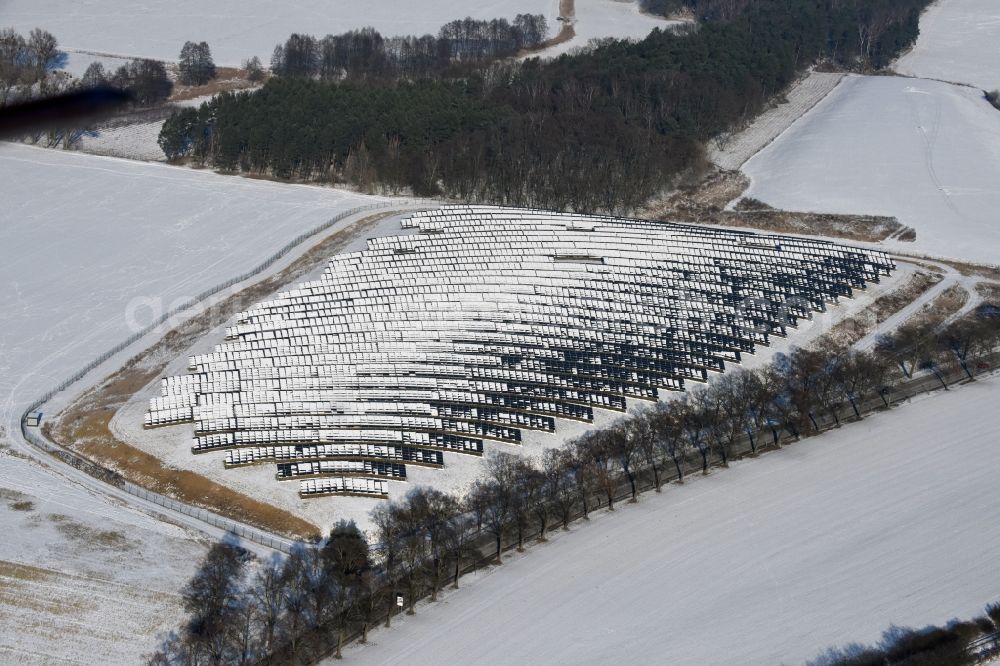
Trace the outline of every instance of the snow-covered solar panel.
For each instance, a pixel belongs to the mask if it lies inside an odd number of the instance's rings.
[[[277,462],[292,477],[347,469],[392,470],[406,464],[441,465],[444,451],[482,456],[484,446],[517,445],[525,428],[559,432],[558,419],[592,420],[594,407],[623,411],[628,399],[654,400],[726,367],[842,297],[889,273],[895,266],[883,252],[815,240],[642,220],[484,206],[452,206],[408,215],[401,226],[418,234],[370,239],[365,250],[332,257],[320,278],[297,285],[241,313],[213,352],[190,357],[190,374],[165,379],[144,420],[148,427],[195,422],[194,452],[227,449],[226,466]],[[359,479],[341,474],[302,482],[302,497],[343,494],[383,497],[381,479]]]

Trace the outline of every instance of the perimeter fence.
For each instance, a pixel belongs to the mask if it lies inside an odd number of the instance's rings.
[[[106,362],[143,338],[171,319],[202,304],[212,297],[236,285],[261,274],[306,240],[328,230],[341,221],[368,211],[392,208],[401,205],[408,205],[414,202],[379,202],[350,209],[295,237],[255,267],[202,292],[189,301],[172,309],[156,318],[153,322],[101,354],[65,380],[45,393],[26,408],[20,417],[20,430],[25,441],[80,471],[131,494],[165,508],[197,519],[211,526],[228,531],[256,543],[287,553],[296,542],[228,519],[201,508],[192,506],[138,486],[125,480],[120,473],[102,466],[50,441],[27,425],[29,415],[37,411],[57,394],[65,390]]]

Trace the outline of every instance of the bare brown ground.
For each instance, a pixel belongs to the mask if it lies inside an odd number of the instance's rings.
[[[899,240],[915,240],[915,232],[891,217],[793,212],[775,209],[755,200],[742,200],[734,210],[725,210],[726,205],[741,195],[749,185],[748,179],[740,172],[729,172],[710,167],[702,178],[651,204],[638,215],[645,218],[755,229],[773,232],[823,236],[869,242],[877,242],[893,237]]]
[[[976,286],[976,290],[985,302],[992,304],[1000,305],[1000,284],[984,283],[978,283]]]
[[[50,579],[53,575],[49,570],[4,560],[0,560],[0,578],[16,579],[23,580],[38,581]]]
[[[319,527],[288,512],[240,493],[193,472],[167,467],[158,458],[116,438],[109,428],[111,418],[130,398],[162,373],[167,364],[201,337],[233,316],[306,274],[383,218],[394,215],[397,211],[386,211],[366,218],[322,240],[282,270],[230,296],[179,325],[150,347],[128,361],[125,366],[82,394],[43,428],[46,435],[53,441],[99,464],[117,471],[128,480],[148,489],[272,532],[298,538],[310,539],[319,535]]]
[[[260,84],[249,81],[246,71],[237,68],[225,67],[218,67],[216,78],[204,85],[198,86],[187,86],[175,82],[174,88],[167,102],[177,102],[220,93],[253,88]]]
[[[1000,282],[1000,268],[992,266],[988,266],[948,260],[948,261],[942,262],[956,269],[963,275],[968,276],[985,278],[994,281]]]
[[[918,298],[943,279],[942,275],[934,273],[917,272],[908,281],[876,299],[860,312],[837,323],[816,341],[816,347],[834,346],[839,348],[852,345],[869,333],[877,326]],[[942,314],[942,320],[960,308],[961,304],[953,310]],[[935,305],[955,287],[945,292],[934,301]],[[957,288],[964,294],[964,290]]]

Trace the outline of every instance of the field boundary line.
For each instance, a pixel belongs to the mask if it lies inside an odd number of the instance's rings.
[[[342,221],[370,211],[385,210],[401,205],[420,205],[414,200],[377,202],[352,208],[338,214],[306,232],[301,233],[254,267],[198,294],[195,298],[163,314],[150,324],[109,349],[85,365],[79,370],[34,401],[23,411],[19,420],[21,434],[25,442],[102,483],[111,485],[131,495],[173,512],[182,514],[214,528],[220,529],[276,551],[288,553],[300,542],[224,517],[212,512],[146,489],[123,478],[119,473],[95,463],[49,440],[42,432],[27,425],[29,415],[37,411],[57,394],[61,393],[112,358],[153,332],[173,318],[201,305],[214,296],[236,285],[260,275],[293,250],[309,239],[323,233]]]

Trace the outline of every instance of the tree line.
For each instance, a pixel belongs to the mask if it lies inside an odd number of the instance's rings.
[[[133,59],[113,70],[107,70],[100,61],[93,61],[78,79],[62,71],[67,55],[59,50],[58,39],[48,32],[35,27],[26,38],[12,28],[0,29],[0,105],[73,90],[101,86],[111,86],[131,91],[135,106],[150,106],[160,103],[170,96],[173,86],[164,63],[149,59]],[[216,77],[216,70],[209,46],[204,42],[196,43],[188,41],[183,45],[178,64],[178,81],[185,85],[203,85]],[[260,80],[262,72],[258,59],[251,59],[245,64],[252,80]]]
[[[872,352],[832,348],[779,354],[763,369],[730,371],[705,386],[626,416],[608,427],[591,430],[561,448],[547,451],[537,460],[494,450],[487,456],[482,474],[461,498],[427,487],[414,487],[402,501],[382,502],[372,511],[375,545],[352,523],[337,524],[321,547],[297,549],[287,558],[258,563],[251,577],[248,555],[234,544],[219,544],[213,548],[183,594],[189,618],[180,631],[170,636],[150,664],[194,664],[305,663],[339,651],[349,636],[366,642],[369,630],[380,623],[388,627],[397,612],[414,613],[417,600],[428,595],[432,601],[445,586],[458,587],[461,575],[487,558],[501,564],[504,546],[522,548],[529,537],[543,542],[551,529],[563,529],[598,508],[614,510],[617,500],[636,501],[644,487],[659,493],[668,482],[683,483],[685,476],[728,464],[737,454],[754,454],[815,433],[878,408],[890,408],[893,392],[922,369],[930,372],[947,388],[947,378],[959,371],[970,378],[989,367],[1000,347],[1000,306],[988,304],[942,328],[934,323],[913,323],[885,336]]]
[[[58,41],[52,34],[40,29],[33,29],[26,38],[13,29],[0,29],[0,105],[68,91],[81,87],[108,85],[128,90],[133,93],[136,105],[151,105],[166,99],[172,90],[172,85],[162,62],[146,59],[137,59],[130,61],[113,71],[107,71],[99,61],[92,62],[78,80],[60,70],[65,64],[65,54],[59,50]]]
[[[807,666],[972,666],[1000,653],[1000,602],[986,605],[984,614],[967,621],[952,620],[945,627],[930,625],[918,630],[893,625],[884,631],[881,639],[877,645],[852,644],[841,647],[829,648],[816,658],[808,662]]]
[[[52,71],[57,64],[57,59],[60,54],[56,38],[46,31],[36,28],[31,30],[27,38],[11,28],[0,29],[0,107],[12,101],[22,101],[36,90],[46,91],[53,83]]]
[[[293,34],[283,43],[275,47],[271,61],[271,71],[276,76],[334,81],[345,79],[373,79],[406,80],[463,76],[480,64],[513,55],[522,50],[539,46],[548,36],[548,25],[544,15],[518,14],[511,23],[505,19],[479,20],[467,18],[450,22],[442,27],[437,35],[384,37],[372,28],[349,31],[338,35],[327,35],[320,39],[304,34]]]
[[[400,192],[499,204],[618,213],[634,210],[686,171],[703,163],[703,142],[754,115],[808,66],[822,59],[850,68],[881,67],[917,37],[919,12],[930,0],[762,0],[736,3],[733,16],[674,31],[656,30],[640,42],[606,42],[590,51],[546,61],[531,59],[521,62],[491,60],[459,75],[428,74],[447,58],[432,45],[406,41],[409,57],[396,59],[376,32],[359,31],[319,41],[296,35],[277,50],[274,68],[280,79],[269,81],[261,91],[224,94],[195,113],[181,112],[165,124],[160,141],[170,159],[187,157],[216,168],[302,181],[350,184],[367,191]],[[485,40],[455,29],[435,41],[476,46]],[[392,62],[411,62],[406,73]],[[449,48],[447,61],[458,62]]]
[[[172,85],[162,62],[145,59],[138,59],[127,62],[113,71],[107,71],[99,61],[91,63],[81,77],[76,78],[63,71],[66,55],[59,50],[58,40],[51,33],[35,28],[26,38],[13,29],[0,29],[0,106],[25,102],[38,98],[100,86],[111,86],[127,90],[132,94],[132,103],[136,106],[147,106],[159,103],[171,95]],[[44,131],[38,130],[25,134],[22,139],[31,143],[69,147],[86,131],[80,127],[52,127]]]

